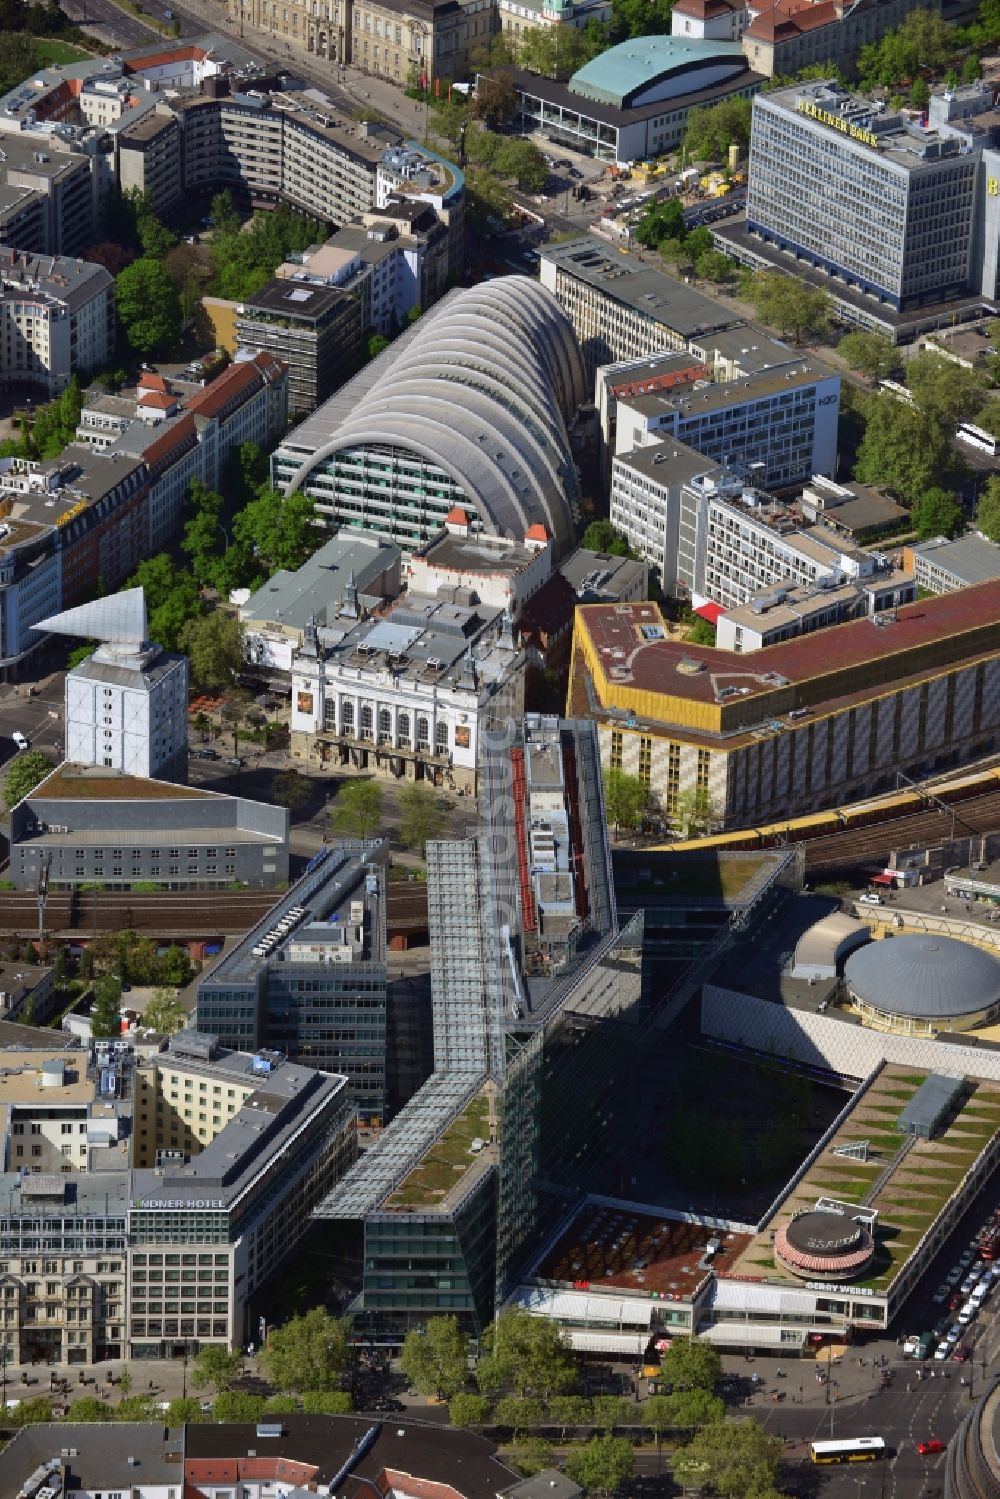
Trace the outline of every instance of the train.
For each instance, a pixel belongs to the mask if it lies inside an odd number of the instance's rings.
[[[994,765],[945,778],[935,779],[916,786],[760,826],[737,829],[709,836],[657,845],[655,851],[757,850],[811,841],[866,827],[894,821],[926,810],[933,805],[959,803],[1000,791],[1000,766]]]

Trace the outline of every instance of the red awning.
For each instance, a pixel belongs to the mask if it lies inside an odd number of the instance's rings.
[[[709,601],[695,608],[694,613],[705,619],[713,625],[717,624],[720,617],[725,614],[726,610],[715,602]]]
[[[874,885],[885,886],[892,886],[895,882],[895,876],[888,873],[879,873],[869,876],[869,882]]]

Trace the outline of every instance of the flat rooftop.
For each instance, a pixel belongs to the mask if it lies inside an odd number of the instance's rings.
[[[501,538],[472,534],[465,537],[446,531],[414,553],[414,557],[425,561],[428,566],[487,577],[503,577],[516,575],[534,562],[538,551],[518,543],[510,543]]]
[[[700,1223],[688,1223],[631,1210],[627,1207],[586,1203],[532,1273],[539,1279],[561,1281],[571,1285],[588,1282],[588,1290],[626,1290],[688,1298],[693,1295],[711,1269],[730,1271],[751,1242],[750,1236]],[[706,1253],[710,1241],[719,1241],[719,1252],[709,1257]]]
[[[430,1145],[417,1164],[385,1201],[380,1211],[409,1211],[422,1213],[447,1210],[456,1199],[460,1187],[464,1193],[471,1171],[477,1176],[498,1159],[497,1149],[491,1142],[497,1132],[494,1111],[495,1088],[487,1084],[471,1099],[439,1138]],[[471,1147],[475,1140],[482,1141],[482,1148],[474,1153]]]
[[[899,1152],[911,1137],[902,1135],[895,1126],[901,1114],[931,1073],[887,1063],[781,1206],[743,1250],[732,1268],[736,1275],[792,1284],[802,1284],[772,1256],[772,1232],[787,1224],[795,1213],[811,1209],[822,1197],[877,1210],[876,1256],[868,1274],[850,1283],[880,1293],[886,1292],[943,1207],[960,1187],[974,1161],[1000,1130],[1000,1084],[966,1077],[966,1094],[953,1119],[941,1133],[931,1140],[916,1139],[906,1155],[897,1162]],[[836,1155],[838,1147],[857,1145],[867,1140],[870,1154],[867,1160]],[[942,1048],[942,1066],[947,1066],[947,1050]]]
[[[646,265],[636,257],[610,249],[594,236],[589,235],[559,244],[542,246],[542,263],[551,262],[559,270],[615,300],[633,308],[685,338],[741,324],[742,318],[682,282]]]
[[[14,1434],[4,1451],[4,1461],[0,1468],[0,1499],[16,1499],[35,1472],[50,1461],[59,1462],[63,1450],[71,1450],[74,1456],[62,1459],[64,1492],[94,1491],[110,1486],[126,1490],[134,1482],[145,1490],[151,1488],[182,1487],[184,1430],[167,1428],[160,1422],[122,1424],[58,1422],[24,1426]]]
[[[0,1107],[29,1103],[33,1105],[86,1104],[95,1098],[95,1082],[93,1077],[88,1078],[86,1054],[54,1049],[12,1053],[0,1053]],[[51,1077],[57,1077],[62,1068],[65,1081],[42,1087],[42,1080],[46,1069]]]
[[[809,358],[801,358],[777,368],[764,368],[750,375],[733,380],[681,386],[668,390],[655,390],[620,399],[620,403],[644,415],[653,417],[674,411],[683,421],[695,420],[706,414],[770,396],[778,392],[810,385],[835,376],[831,369]]]
[[[1000,547],[979,534],[970,534],[951,540],[940,538],[916,544],[913,548],[914,556],[922,558],[930,565],[951,574],[966,587],[1000,579]]]
[[[63,762],[29,794],[29,799],[72,800],[149,800],[208,799],[217,793],[174,783],[135,776],[116,769]]]
[[[667,438],[634,449],[628,454],[615,455],[614,465],[642,476],[653,478],[665,487],[677,485],[701,475],[713,476],[722,473],[720,465],[687,445]]]
[[[249,312],[261,311],[289,318],[317,321],[323,320],[351,300],[344,290],[312,281],[298,281],[275,277],[244,303]]]

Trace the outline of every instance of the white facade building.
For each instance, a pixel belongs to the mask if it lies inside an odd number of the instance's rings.
[[[107,365],[115,348],[114,280],[104,267],[66,257],[39,256],[6,248],[0,250],[0,380],[12,383],[26,382],[42,385],[48,394],[55,394],[67,384],[75,372],[101,369]]]
[[[40,622],[40,630],[103,640],[95,653],[67,674],[65,686],[65,757],[70,763],[108,767],[141,777],[183,781],[187,775],[188,662],[185,657],[172,654],[147,641],[144,594],[140,587],[81,606]]]

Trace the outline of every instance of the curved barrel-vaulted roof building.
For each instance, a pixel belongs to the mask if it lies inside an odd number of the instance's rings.
[[[336,524],[360,527],[391,538],[409,553],[441,527],[450,509],[459,505],[482,532],[521,540],[531,525],[544,525],[560,553],[572,545],[580,495],[567,429],[586,396],[584,361],[572,325],[553,295],[532,279],[512,275],[449,294],[285,439],[272,459],[274,483],[286,492],[302,488]]]

